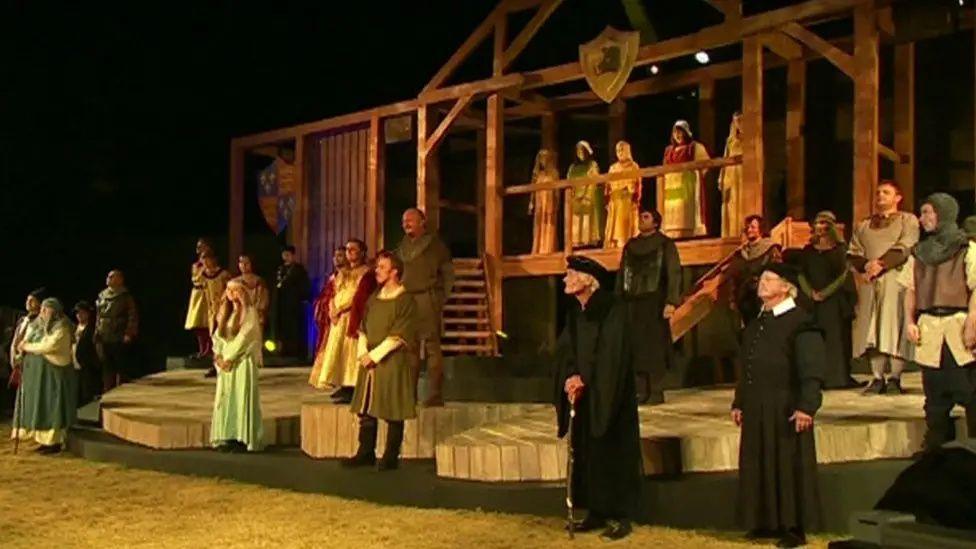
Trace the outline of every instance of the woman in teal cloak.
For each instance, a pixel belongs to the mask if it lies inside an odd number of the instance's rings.
[[[250,302],[247,291],[239,281],[233,280],[228,285],[218,313],[213,339],[214,363],[218,371],[211,430],[211,443],[220,451],[259,451],[264,448],[259,388],[259,369],[262,365],[261,330],[260,318],[256,307]]]
[[[23,354],[23,382],[15,411],[12,438],[18,437],[22,440],[32,439],[40,445],[37,451],[43,454],[52,454],[60,451],[65,441],[68,429],[74,424],[77,416],[78,376],[73,364],[72,345],[74,327],[64,314],[62,304],[56,298],[48,298],[42,302],[39,317],[18,347]]]

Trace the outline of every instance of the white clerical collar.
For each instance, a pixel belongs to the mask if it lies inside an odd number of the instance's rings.
[[[795,308],[796,306],[795,300],[791,297],[788,297],[777,305],[773,307],[772,312],[774,317],[777,317]],[[765,312],[765,308],[759,313]]]

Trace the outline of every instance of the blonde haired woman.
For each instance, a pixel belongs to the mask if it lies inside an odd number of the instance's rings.
[[[211,442],[219,451],[260,451],[263,447],[263,433],[259,391],[259,369],[262,365],[261,332],[260,316],[257,309],[250,301],[247,290],[239,280],[233,280],[228,285],[218,311],[213,335],[214,364],[218,371],[211,430]]]

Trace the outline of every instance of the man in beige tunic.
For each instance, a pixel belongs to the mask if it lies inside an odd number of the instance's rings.
[[[402,225],[405,235],[396,251],[397,255],[404,263],[403,285],[416,302],[416,331],[419,344],[419,353],[413,354],[412,369],[415,381],[419,375],[420,359],[427,358],[428,395],[423,406],[442,406],[443,359],[441,349],[441,319],[443,307],[454,283],[454,270],[449,249],[438,234],[427,232],[425,214],[418,209],[412,208],[405,211],[402,218]]]
[[[904,289],[899,285],[897,278],[919,238],[919,226],[917,218],[913,214],[897,210],[903,198],[899,187],[894,181],[881,181],[875,192],[875,214],[859,223],[854,229],[848,254],[852,266],[856,273],[858,300],[853,328],[853,357],[866,356],[870,361],[873,377],[864,394],[902,394],[900,377],[905,365],[913,356],[911,347],[903,331],[905,325],[903,314]],[[890,376],[885,381],[885,367],[890,366]]]

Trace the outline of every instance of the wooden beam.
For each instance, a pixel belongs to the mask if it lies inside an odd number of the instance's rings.
[[[705,170],[742,164],[742,157],[738,156],[731,157],[721,157],[674,164],[645,167],[634,171],[607,173],[593,176],[564,179],[542,183],[529,183],[505,187],[503,195],[507,196],[530,193],[537,191],[561,189],[572,187],[579,187],[619,180],[654,177],[670,173]]]
[[[426,105],[422,105],[418,108],[417,119],[417,193],[417,207],[425,212],[428,226],[436,229],[439,225],[439,203],[440,185],[439,158],[437,154],[431,154],[427,153],[428,130],[434,123],[435,119],[433,110]]]
[[[499,5],[487,16],[438,71],[421,91],[421,95],[440,87],[492,31],[498,19],[505,16]]]
[[[232,261],[243,251],[244,229],[244,188],[245,184],[244,170],[245,150],[234,140],[231,144],[230,150],[229,173],[229,225],[228,232],[229,254],[228,260]]]
[[[384,126],[379,117],[373,117],[370,123],[368,151],[367,180],[366,242],[370,249],[377,251],[383,249],[383,229],[385,205],[385,175],[384,154],[385,148],[384,133]]]
[[[431,152],[437,148],[454,121],[459,117],[472,101],[474,95],[466,95],[458,99],[444,118],[440,122],[437,127],[429,137],[425,140],[424,155],[429,156]]]
[[[893,13],[893,6],[885,6],[887,7],[880,8],[877,13],[877,23],[879,31],[884,34],[888,38],[894,38],[896,30]]]
[[[698,51],[728,45],[739,41],[746,37],[767,31],[774,30],[790,22],[801,21],[817,22],[836,17],[868,0],[809,0],[803,3],[760,13],[734,21],[727,21],[721,24],[705,28],[695,33],[642,46],[639,50],[635,66],[641,66],[694,53]],[[525,78],[524,89],[530,89],[577,80],[584,77],[578,61],[523,74]]]
[[[715,79],[706,79],[701,81],[698,88],[698,135],[699,141],[705,145],[708,151],[720,152],[717,146],[716,118],[715,99]]]
[[[454,201],[444,199],[440,199],[439,205],[442,209],[446,209],[468,213],[477,215],[479,212],[479,206],[475,204],[470,204]]]
[[[797,41],[782,32],[775,31],[764,33],[759,35],[764,46],[780,57],[786,60],[793,60],[798,59],[803,56],[803,48]]]
[[[563,0],[545,0],[534,15],[526,25],[512,41],[502,56],[501,72],[508,68],[527,46],[531,40],[542,26],[556,9],[562,4]]]
[[[296,202],[296,207],[292,219],[294,244],[299,251],[301,260],[307,264],[311,254],[309,246],[309,225],[310,195],[308,181],[308,171],[306,149],[306,139],[303,135],[295,139],[294,148],[294,179]]]
[[[803,219],[805,214],[805,124],[807,65],[805,60],[793,60],[788,63],[787,70],[786,156],[787,160],[787,215],[797,219]]]
[[[618,98],[608,105],[608,148],[613,151],[617,142],[626,140],[626,102]],[[612,162],[615,157],[612,152],[610,156]]]
[[[758,37],[750,37],[743,40],[742,107],[742,175],[743,179],[739,218],[744,218],[752,214],[764,215],[764,167],[763,134],[763,66],[762,43]]]
[[[869,3],[856,7],[854,14],[855,39],[854,58],[854,120],[853,221],[863,219],[870,215],[874,192],[878,179],[879,133],[879,35],[876,23],[874,6]]]
[[[907,160],[906,156],[899,153],[894,149],[879,142],[878,145],[878,150],[879,156],[888,160],[897,165],[902,163]]]
[[[893,101],[894,148],[902,157],[904,161],[894,166],[894,177],[902,189],[903,200],[901,206],[914,212],[915,185],[915,43],[894,45],[894,54],[893,71],[896,84],[894,88]]]
[[[486,118],[485,181],[484,209],[485,213],[485,253],[487,260],[493,262],[492,272],[497,279],[488,281],[487,286],[492,290],[489,299],[490,309],[489,313],[492,329],[497,330],[502,329],[502,281],[501,277],[502,237],[504,170],[504,101],[500,94],[494,94],[488,97]]]
[[[478,208],[477,217],[477,247],[479,257],[484,256],[485,252],[486,225],[485,212],[486,170],[486,129],[476,130],[476,147],[475,151],[476,163],[476,199]]]
[[[465,95],[481,95],[494,93],[503,90],[513,88],[519,88],[526,79],[522,74],[509,74],[469,83],[442,88],[422,93],[417,100],[422,103],[436,103],[456,99]]]
[[[534,8],[540,5],[544,0],[503,0],[502,5],[499,7],[501,11],[508,13],[513,13]]]
[[[851,78],[855,78],[855,66],[853,57],[824,39],[812,32],[797,23],[790,23],[783,26],[783,32],[798,40],[821,55]]]

